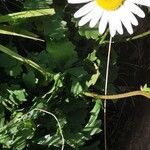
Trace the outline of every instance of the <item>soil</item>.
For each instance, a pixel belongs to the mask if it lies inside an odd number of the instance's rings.
[[[108,150],[150,150],[150,100],[140,96],[136,96],[138,97],[134,97],[120,101],[116,104],[108,104],[108,109],[110,109],[108,112],[108,134]],[[118,77],[115,83],[117,87],[121,88],[120,92],[122,93],[126,91],[131,91],[139,89],[140,86],[146,83],[150,86],[150,36],[141,40],[135,41],[135,46],[133,43],[132,45],[128,44],[129,45],[124,44],[120,49],[118,55],[119,55],[118,62],[119,69]],[[150,19],[148,19],[148,27],[150,30]]]
[[[138,100],[135,103],[134,115],[128,116],[128,119],[124,125],[124,127],[118,139],[118,141],[116,141],[116,145],[115,150],[150,150],[150,101],[147,99],[141,97],[137,97]]]

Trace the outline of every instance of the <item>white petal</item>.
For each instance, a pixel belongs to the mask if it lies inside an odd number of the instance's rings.
[[[115,11],[115,12],[111,14],[111,16],[109,20],[111,21],[109,21],[111,26],[112,23],[114,27],[118,33],[122,35],[123,33],[123,29],[121,21],[117,11]]]
[[[124,9],[126,10],[126,16],[128,16],[128,20],[130,20],[131,23],[132,24],[136,26],[138,25],[138,22],[136,18],[133,14],[131,9],[132,7],[130,8],[130,6],[132,6],[132,5],[131,5],[132,3],[129,4],[129,3],[125,3],[124,6],[121,7],[124,7]],[[133,4],[134,7],[134,4]],[[129,5],[130,5],[130,6]]]
[[[128,7],[129,6],[124,6],[126,11],[126,16],[128,16],[128,21],[129,19],[131,23],[136,26],[138,25],[138,22],[136,18],[133,14]]]
[[[149,8],[150,4],[150,0],[127,0],[136,4],[137,4],[145,6],[148,6]]]
[[[92,18],[89,25],[92,29],[96,24],[97,24],[101,17],[103,12],[103,10],[97,7],[96,9],[95,7],[95,17]]]
[[[72,4],[76,4],[85,3],[92,1],[93,0],[67,0],[68,2],[68,3]]]
[[[120,9],[118,10],[118,14],[123,25],[124,25],[127,30],[129,34],[133,34],[133,29],[131,23],[130,17],[128,12],[128,8],[127,11],[125,6],[124,6],[120,7]]]
[[[116,30],[114,26],[113,21],[112,23],[110,19],[109,24],[109,29],[111,37],[114,37],[115,33],[116,35]]]
[[[130,22],[124,19],[122,19],[122,22],[125,27],[127,30],[129,34],[133,34],[133,30],[132,26]]]
[[[135,4],[128,1],[126,1],[124,5],[126,6],[126,8],[130,9],[131,12],[142,18],[146,17],[145,16],[145,14],[141,8],[138,7],[140,6],[135,5]]]
[[[95,9],[93,9],[93,10],[83,17],[81,19],[78,24],[80,25],[78,26],[83,26],[84,25],[88,22],[93,18],[95,17]]]
[[[101,18],[99,25],[99,33],[102,34],[105,32],[107,26],[108,20],[109,17],[107,12],[104,12]]]
[[[95,6],[93,2],[91,2],[85,5],[77,11],[74,15],[75,18],[78,18],[83,16],[90,12],[94,7]]]
[[[130,20],[133,25],[136,26],[138,25],[138,21],[134,15],[130,12],[129,11]]]

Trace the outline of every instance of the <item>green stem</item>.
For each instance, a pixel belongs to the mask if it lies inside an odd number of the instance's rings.
[[[27,59],[23,57],[17,53],[4,46],[0,44],[0,51],[4,52],[5,54],[9,55],[14,58],[20,61],[29,65],[34,68],[40,72],[45,76],[46,80],[47,80],[49,76],[52,76],[52,74],[51,74],[44,69],[42,67],[31,60]]]
[[[137,39],[150,35],[150,31],[145,32],[143,33],[130,38],[126,39],[126,41],[134,40]]]
[[[95,93],[85,92],[83,93],[84,95],[90,97],[95,98],[98,99],[96,98],[104,100],[106,100],[104,99],[109,100],[115,100],[129,97],[136,96],[143,96],[149,99],[150,99],[150,92],[140,91],[141,90],[137,91],[134,91],[120,94],[112,95],[100,95]]]

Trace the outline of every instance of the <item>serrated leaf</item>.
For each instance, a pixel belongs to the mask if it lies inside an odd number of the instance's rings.
[[[81,93],[82,93],[83,89],[80,83],[80,82],[74,80],[71,87],[71,92],[75,95],[77,96],[78,95]]]
[[[72,85],[71,86],[71,93],[72,93],[76,96],[80,94],[81,92],[82,94],[83,88],[81,84],[83,77],[87,75],[87,73],[84,69],[83,67],[73,67],[75,68],[71,68],[67,70],[67,74],[68,72],[71,76]]]
[[[73,57],[75,56],[73,55],[77,55],[76,54],[74,50],[75,46],[70,42],[67,40],[61,40],[59,41],[48,41],[47,44],[47,50],[50,56],[51,56],[51,60],[54,65],[55,63],[55,67],[57,67],[61,69],[62,69],[62,68],[67,62],[68,61]]]
[[[87,39],[91,39],[98,40],[100,36],[99,31],[98,33],[98,28],[92,28],[92,29],[86,26],[82,27],[79,28],[79,33],[81,36],[85,36]]]
[[[55,16],[45,17],[43,22],[44,24],[44,33],[47,37],[48,36],[49,39],[54,39],[59,40],[65,37],[66,27],[66,22],[62,20],[61,16],[58,14],[53,15]]]
[[[13,90],[8,90],[8,91],[10,95],[9,94],[9,99],[13,102],[15,102],[13,103],[17,105],[17,103],[19,103],[23,102],[27,100],[26,98],[27,94],[25,90],[26,89],[21,89],[23,90],[17,90],[11,91]]]
[[[50,76],[50,73],[49,73],[44,69],[41,67],[36,63],[29,59],[27,59],[23,57],[17,53],[2,45],[0,45],[0,51],[1,51],[14,58],[22,62],[26,63],[36,69],[44,75],[47,80],[48,73]]]
[[[35,87],[37,83],[36,84],[36,80],[34,72],[31,71],[26,74],[23,74],[23,80],[25,85],[29,88],[34,88]]]
[[[0,54],[0,67],[4,67],[5,71],[8,75],[16,77],[16,76],[21,74],[23,70],[22,69],[22,64],[19,62],[18,62],[12,58],[4,54]],[[6,62],[7,60],[7,64]]]

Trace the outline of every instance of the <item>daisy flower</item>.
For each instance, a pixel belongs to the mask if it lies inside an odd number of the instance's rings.
[[[78,26],[82,26],[89,22],[89,27],[93,28],[94,27],[98,24],[99,33],[102,34],[104,33],[108,24],[111,37],[115,36],[116,32],[117,32],[122,35],[123,33],[123,26],[125,27],[129,34],[131,34],[133,33],[133,29],[132,25],[136,26],[138,25],[138,21],[136,17],[137,16],[141,18],[143,18],[145,17],[145,13],[143,11],[140,7],[140,5],[146,6],[150,6],[150,0],[68,0],[68,3],[73,4],[80,4],[85,3],[85,5],[77,11],[74,15],[75,18],[81,18],[78,24],[80,25]]]

